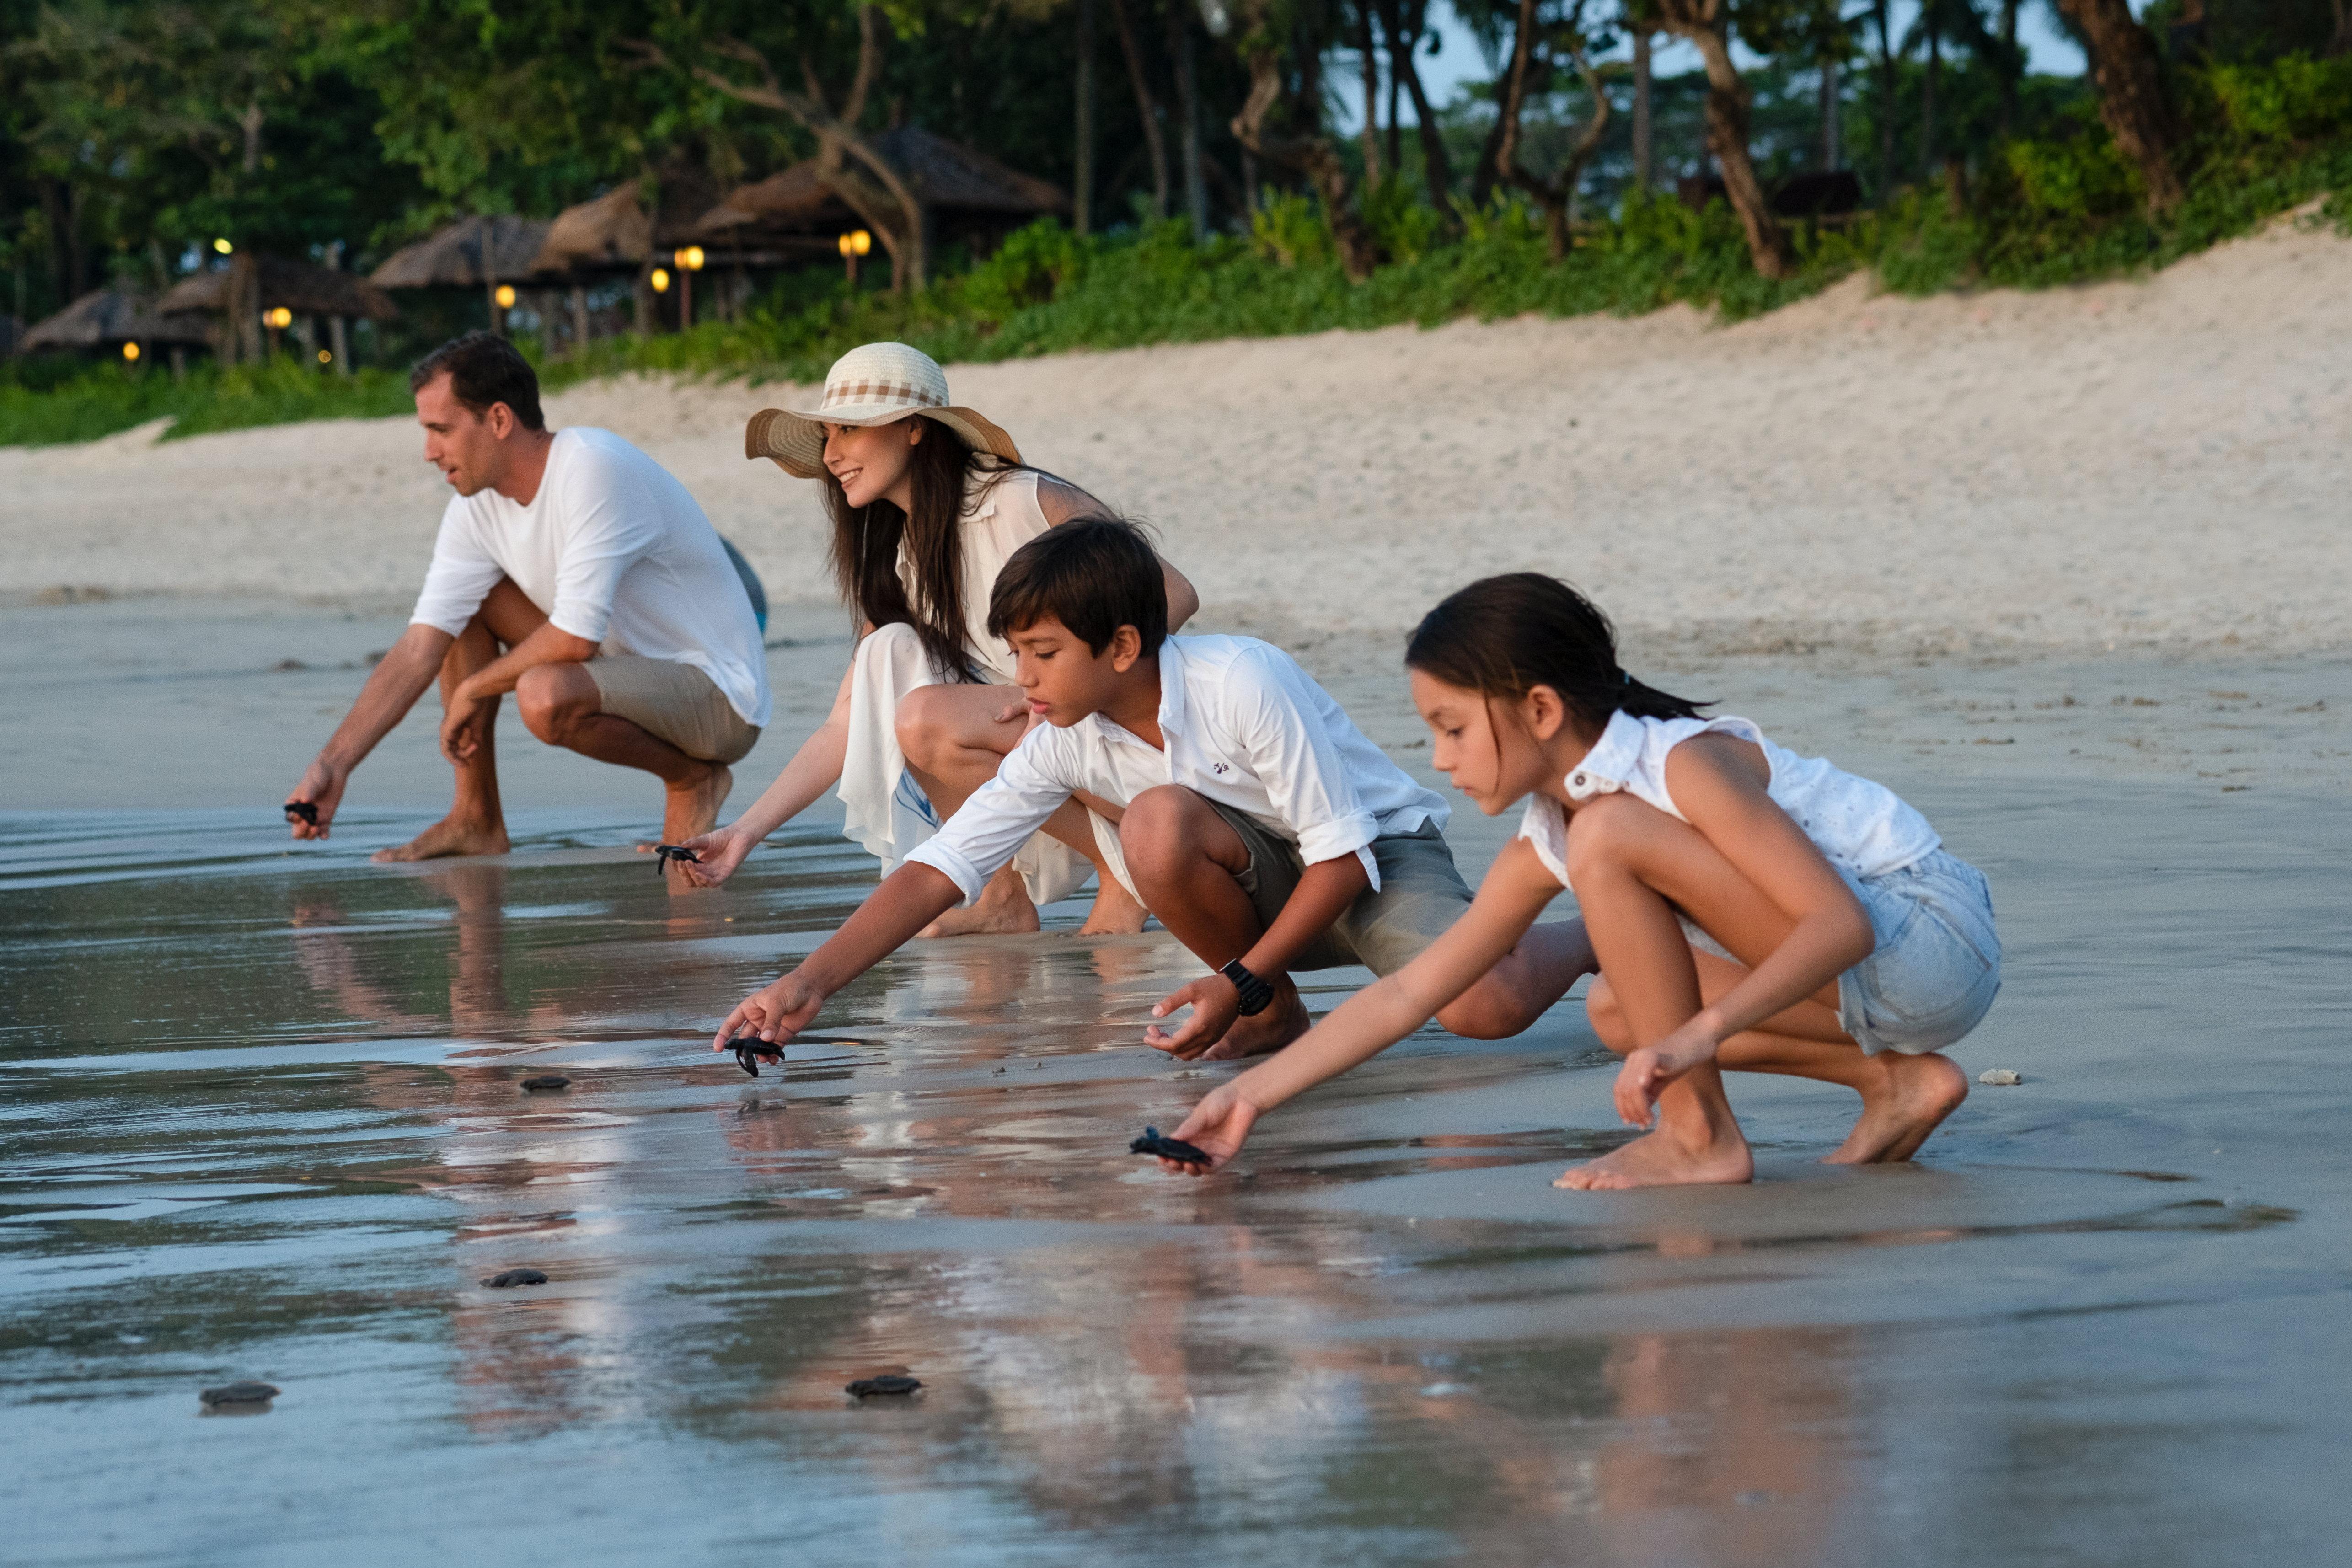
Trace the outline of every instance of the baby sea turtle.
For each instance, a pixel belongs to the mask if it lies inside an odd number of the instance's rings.
[[[1148,1125],[1143,1135],[1132,1140],[1129,1153],[1206,1166],[1213,1164],[1213,1157],[1193,1145],[1164,1135],[1155,1127]]]
[[[220,1386],[200,1390],[200,1401],[207,1407],[254,1406],[267,1404],[281,1392],[274,1385],[256,1381],[241,1381]]]
[[[567,1077],[558,1074],[547,1074],[523,1080],[520,1084],[521,1089],[530,1092],[556,1091],[565,1089],[571,1082]]]
[[[755,1078],[760,1076],[758,1061],[762,1060],[780,1065],[783,1059],[783,1050],[780,1044],[761,1040],[755,1034],[735,1037],[728,1042],[742,1070]]]
[[[548,1283],[549,1277],[545,1272],[530,1268],[518,1268],[505,1270],[483,1279],[480,1282],[488,1288],[502,1289],[522,1286],[534,1286]]]
[[[666,874],[667,863],[673,860],[688,862],[700,863],[698,853],[689,848],[668,844],[657,844],[654,852],[656,863],[657,876]]]
[[[319,808],[316,802],[305,800],[285,802],[283,809],[287,821],[291,821],[299,820],[310,826],[317,827],[319,819]]]
[[[873,1396],[902,1396],[910,1395],[923,1385],[919,1380],[911,1376],[895,1375],[883,1375],[853,1380],[845,1385],[845,1393],[861,1400]]]

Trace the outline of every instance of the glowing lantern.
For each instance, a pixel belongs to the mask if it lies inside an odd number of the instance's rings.
[[[332,355],[331,351],[323,349],[318,351],[317,356],[318,361],[323,365],[331,362]]]
[[[281,329],[290,327],[294,317],[290,308],[281,306],[267,311],[264,316],[265,323],[271,328]]]
[[[648,280],[651,287],[656,293],[666,292],[669,286],[671,279],[668,270],[656,267],[652,272]]]
[[[217,237],[212,243],[215,252],[222,255],[229,255],[233,250],[233,246],[230,240],[225,237]]]
[[[122,346],[121,351],[122,357],[127,362],[136,362],[141,357],[142,350],[139,343],[127,341]]]
[[[503,310],[513,308],[518,297],[516,289],[510,285],[499,285],[495,291],[494,298],[499,308]]]
[[[705,251],[698,246],[691,246],[676,250],[672,260],[682,271],[694,272],[703,269],[706,260]]]
[[[838,253],[845,257],[862,256],[869,254],[872,245],[872,236],[868,231],[860,229],[840,235],[837,242]]]

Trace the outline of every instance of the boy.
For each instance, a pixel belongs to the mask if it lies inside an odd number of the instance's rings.
[[[808,1026],[826,999],[952,906],[970,904],[1048,817],[1075,797],[1116,831],[1096,828],[1106,860],[1132,894],[1213,973],[1180,988],[1152,1009],[1162,1019],[1189,1004],[1193,1014],[1172,1032],[1150,1027],[1146,1041],[1182,1060],[1236,1058],[1276,1050],[1305,1032],[1310,1021],[1290,971],[1360,963],[1384,976],[1401,967],[1445,930],[1471,902],[1441,832],[1450,809],[1391,762],[1286,653],[1251,638],[1167,635],[1163,568],[1147,538],[1124,521],[1075,519],[1034,538],[1010,558],[992,593],[989,632],[1010,641],[1034,727],[984,784],[797,969],[737,1005],[716,1037],[719,1048],[741,1030],[781,1042]],[[1542,926],[1436,1018],[1456,1035],[1494,1039],[1521,1030],[1594,966],[1580,923]]]

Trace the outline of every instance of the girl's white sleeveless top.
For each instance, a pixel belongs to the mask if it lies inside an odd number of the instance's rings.
[[[986,684],[1013,685],[1016,659],[1008,643],[988,635],[986,626],[993,587],[1011,554],[1051,528],[1038,500],[1039,474],[1030,470],[1017,470],[1000,476],[978,475],[968,480],[965,504],[957,524],[961,547],[961,596],[965,644],[973,660],[976,675]],[[898,568],[911,603],[917,593],[914,571],[902,546]]]
[[[1672,799],[1665,779],[1665,759],[1675,745],[1703,733],[1726,733],[1759,746],[1770,768],[1768,796],[1793,820],[1834,867],[1859,880],[1882,875],[1910,866],[1940,848],[1940,838],[1918,811],[1882,785],[1842,771],[1824,759],[1801,758],[1766,738],[1756,725],[1744,717],[1637,719],[1620,710],[1566,780],[1568,797],[1578,802],[1621,790],[1686,822]],[[1559,802],[1540,793],[1529,800],[1519,831],[1556,879],[1566,887],[1567,813]]]

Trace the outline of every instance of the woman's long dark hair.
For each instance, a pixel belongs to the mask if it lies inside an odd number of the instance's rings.
[[[870,627],[905,622],[914,629],[935,667],[957,680],[971,681],[978,676],[964,636],[961,521],[970,479],[974,474],[1007,475],[1023,467],[966,447],[951,430],[934,422],[910,451],[911,514],[883,499],[860,509],[849,506],[841,483],[828,470],[818,476],[833,527],[832,568],[841,591]],[[902,541],[917,590],[911,603],[898,565]]]
[[[1636,717],[1703,717],[1700,705],[1633,680],[1619,664],[1612,625],[1601,611],[1569,584],[1540,573],[1521,572],[1483,579],[1450,595],[1426,615],[1407,641],[1406,666],[1486,697],[1517,702],[1538,685],[1551,687],[1583,727],[1598,733],[1619,710]]]

